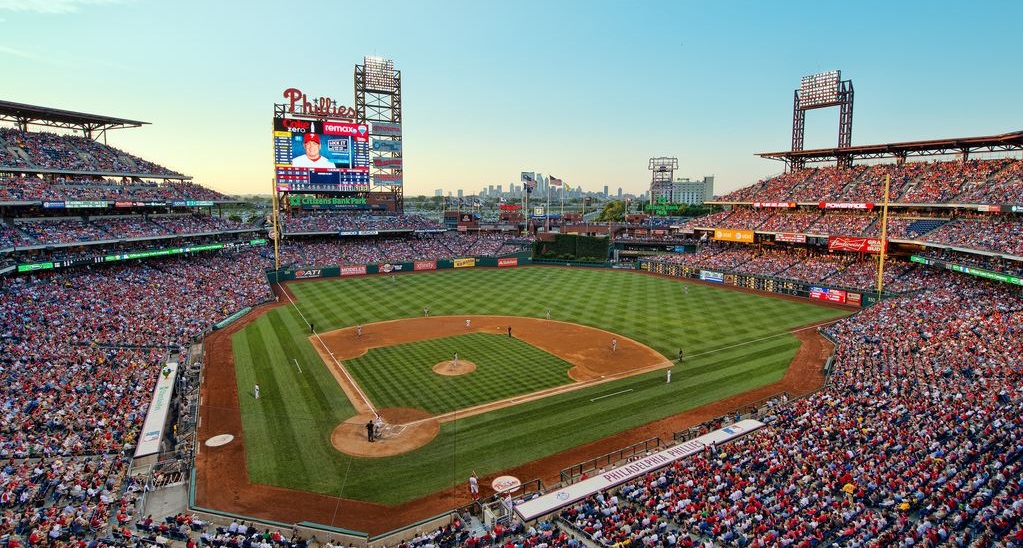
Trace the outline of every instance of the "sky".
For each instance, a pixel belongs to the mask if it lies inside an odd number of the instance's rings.
[[[677,177],[715,176],[715,193],[721,194],[783,172],[784,164],[755,155],[790,149],[793,93],[803,76],[836,69],[855,86],[853,145],[1000,134],[1023,129],[1018,26],[1023,17],[1023,2],[670,1],[482,1],[292,2],[181,0],[0,0],[0,99],[151,122],[142,128],[108,131],[107,143],[193,177],[195,181],[229,194],[268,194],[272,184],[272,106],[289,86],[354,107],[353,72],[367,54],[390,58],[402,75],[404,182],[407,196],[460,189],[471,195],[487,185],[518,183],[520,170],[552,174],[570,185],[597,192],[606,186],[638,194],[649,188],[648,160],[660,156],[678,157]],[[838,107],[807,112],[805,149],[837,145]]]

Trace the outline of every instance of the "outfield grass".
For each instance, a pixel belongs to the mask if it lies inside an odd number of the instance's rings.
[[[476,333],[370,349],[365,355],[343,362],[377,408],[400,407],[414,407],[438,415],[522,394],[526,394],[572,382],[567,373],[572,364],[520,340],[503,335]],[[431,368],[439,362],[451,360],[457,350],[460,359],[476,363],[477,370],[467,375],[445,376],[434,373]]]
[[[799,340],[786,332],[794,327],[844,316],[839,310],[629,272],[563,268],[521,268],[502,270],[461,270],[308,282],[292,285],[301,313],[321,331],[418,315],[428,306],[432,315],[503,315],[541,318],[549,308],[554,319],[593,326],[630,337],[674,359],[680,345],[687,353],[686,365],[676,369],[670,386],[659,371],[446,423],[433,443],[404,455],[380,459],[359,459],[339,453],[329,444],[332,429],[355,412],[307,339],[309,327],[293,306],[277,308],[233,336],[250,480],[255,482],[385,503],[399,503],[465,482],[471,470],[489,474],[779,380],[798,348]],[[403,386],[387,358],[354,374],[376,405],[384,407],[421,407],[432,412],[470,404],[479,388],[472,383],[443,385],[446,395],[435,395],[436,386]],[[428,356],[430,341],[413,350],[416,360],[450,359],[446,348],[440,359]],[[499,399],[515,394],[498,395],[505,389],[488,387],[486,398]],[[251,385],[258,380],[263,391],[258,401],[251,398]],[[594,397],[628,390],[620,394],[590,402]]]

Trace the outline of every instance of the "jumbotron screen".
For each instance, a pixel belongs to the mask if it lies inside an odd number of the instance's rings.
[[[370,190],[370,177],[369,130],[368,125],[342,121],[274,118],[274,152],[277,190],[308,192],[361,192]]]

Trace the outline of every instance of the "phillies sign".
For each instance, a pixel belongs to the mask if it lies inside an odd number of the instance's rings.
[[[882,249],[882,243],[880,239],[874,238],[848,237],[829,236],[828,247],[829,251],[865,252],[866,253],[880,253]]]
[[[283,96],[288,102],[286,106],[288,113],[300,115],[323,117],[330,117],[354,120],[356,116],[356,110],[352,107],[348,107],[338,104],[336,100],[325,97],[314,98],[310,101],[301,90],[294,88],[288,88],[283,92]]]

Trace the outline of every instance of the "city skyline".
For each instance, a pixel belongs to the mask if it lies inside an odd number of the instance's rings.
[[[366,54],[392,58],[403,79],[405,195],[431,195],[436,188],[476,193],[490,185],[517,184],[520,171],[552,173],[570,185],[597,193],[605,186],[638,195],[649,189],[648,158],[659,156],[679,157],[678,177],[715,177],[715,192],[722,194],[783,171],[782,163],[758,158],[757,153],[790,149],[792,93],[804,75],[837,69],[857,88],[852,145],[997,134],[1021,129],[1014,28],[1023,4],[987,1],[965,10],[953,2],[862,3],[852,6],[803,2],[768,4],[654,2],[633,6],[577,2],[480,5],[468,2],[422,3],[394,1],[387,11],[368,5],[320,4],[313,24],[300,21],[282,4],[254,1],[241,10],[229,3],[92,0],[0,0],[0,54],[5,70],[2,100],[143,120],[153,125],[109,132],[107,143],[191,176],[200,183],[231,194],[268,194],[273,174],[271,143],[272,106],[290,86],[352,106],[352,72]],[[837,142],[837,108],[807,113],[806,148],[834,147]],[[340,29],[336,36],[316,29],[322,20]]]

